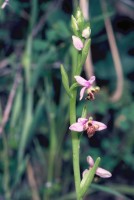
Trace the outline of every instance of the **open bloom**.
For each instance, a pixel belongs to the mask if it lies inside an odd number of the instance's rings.
[[[86,89],[88,94],[87,97],[87,99],[89,99],[93,100],[94,98],[94,93],[98,91],[99,89],[99,87],[94,87],[96,88],[92,87],[92,85],[95,80],[95,76],[93,76],[88,80],[86,80],[80,76],[74,76],[74,77],[79,85],[82,86],[83,86],[80,92],[80,101],[82,99],[85,91]]]
[[[100,131],[107,128],[107,126],[103,123],[96,121],[93,120],[91,116],[89,119],[85,118],[78,118],[78,121],[70,126],[69,128],[70,130],[78,132],[87,131],[88,136],[89,138],[93,136],[94,135],[96,131]]]
[[[112,174],[108,171],[102,168],[98,167],[96,171],[96,175],[97,175],[103,178],[108,178],[112,176]],[[86,169],[86,171],[85,169],[82,175],[84,178],[84,176],[94,165],[94,161],[92,157],[90,156],[88,156],[87,159],[88,164],[90,165],[89,170]]]
[[[82,50],[84,45],[83,44],[82,40],[80,38],[73,35],[72,38],[74,47],[78,50],[80,50],[78,51]]]

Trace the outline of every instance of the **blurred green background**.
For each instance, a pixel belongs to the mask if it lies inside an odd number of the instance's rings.
[[[72,155],[71,138],[68,129],[69,125],[68,98],[61,83],[60,64],[64,64],[69,75],[71,71],[71,66],[75,63],[71,38],[72,34],[70,20],[72,15],[75,11],[78,4],[77,0],[72,1],[64,0],[33,0],[29,1],[23,0],[10,0],[8,5],[4,9],[0,9],[0,200],[64,200],[75,199],[72,160]],[[90,0],[88,13],[90,20],[92,42],[91,47],[92,56],[90,58],[90,65],[83,69],[82,75],[86,78],[91,75],[88,70],[92,68],[96,77],[96,82],[101,88],[94,102],[88,103],[88,113],[94,117],[97,121],[101,121],[108,125],[107,130],[97,133],[89,140],[85,133],[81,140],[80,160],[81,164],[81,172],[89,166],[86,162],[86,156],[91,155],[95,160],[99,155],[102,159],[101,166],[112,172],[112,178],[105,180],[96,177],[90,191],[90,199],[111,200],[134,199],[134,102],[134,67],[133,63],[134,47],[134,36],[133,32],[134,28],[134,0],[128,0]],[[77,111],[78,117],[80,117],[84,105],[84,101],[78,102]],[[0,6],[4,2],[0,0]],[[109,28],[111,23],[113,29]],[[89,199],[88,194],[85,199]]]

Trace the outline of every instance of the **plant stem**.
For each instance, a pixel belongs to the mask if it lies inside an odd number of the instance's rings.
[[[48,182],[52,182],[54,170],[54,163],[56,151],[56,142],[57,144],[56,140],[55,125],[55,118],[54,116],[50,116],[50,146],[49,159],[49,163],[48,178]],[[52,113],[51,115],[53,115]]]
[[[76,11],[78,6],[78,0],[74,0],[73,3],[73,10]]]
[[[54,166],[55,162],[56,150],[57,145],[55,127],[56,126],[55,123],[55,117],[53,113],[49,113],[50,133],[50,141],[49,156],[48,170],[47,183],[51,185],[53,181],[54,175]],[[44,200],[49,200],[50,198],[51,192],[51,188],[52,187],[48,188],[44,195]]]
[[[5,133],[3,133],[3,139],[4,153],[4,159],[5,157],[4,162],[4,179],[3,183],[4,182],[3,184],[5,192],[5,199],[7,200],[11,200],[11,199],[10,182],[9,184],[10,180],[9,167],[9,165],[8,149],[7,139]]]
[[[71,131],[72,141],[73,160],[73,167],[74,175],[75,185],[77,200],[82,200],[82,198],[80,196],[80,183],[81,181],[80,176],[80,172],[79,157],[80,141],[78,133],[74,131]],[[70,98],[70,124],[72,124],[76,122],[76,104],[77,90],[74,90],[72,96],[74,97]],[[74,65],[72,67],[72,82],[74,82],[74,78],[75,74],[80,75],[78,74],[77,73],[77,68],[80,62],[81,57],[81,53],[77,52],[76,54],[72,54],[73,62],[74,60]]]
[[[79,148],[80,142],[79,137],[77,132],[72,131],[71,133],[72,135],[72,142],[73,158],[73,168],[74,172],[75,186],[77,198],[77,200],[81,200],[80,196],[79,198],[80,188],[80,175],[79,158]],[[76,122],[76,99],[77,91],[74,91],[73,94],[73,98],[70,99],[70,124],[72,124]]]

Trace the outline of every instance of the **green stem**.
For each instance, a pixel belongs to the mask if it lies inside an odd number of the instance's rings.
[[[73,0],[73,10],[76,12],[78,5],[79,5],[78,0]]]
[[[55,117],[53,113],[50,113],[49,119],[50,123],[50,142],[49,157],[48,170],[47,183],[53,184],[52,183],[54,175],[54,166],[55,162],[56,150],[57,143],[56,138],[56,134],[55,129],[56,131],[55,124]],[[49,187],[48,189],[45,193],[44,196],[44,200],[48,200],[50,199],[51,191],[51,186],[49,190]]]
[[[55,118],[54,116],[50,116],[50,146],[49,159],[49,163],[48,178],[48,182],[52,182],[54,169],[54,163],[56,151],[56,139],[55,124]]]
[[[9,165],[8,149],[7,139],[5,133],[3,135],[3,139],[4,153],[4,159],[5,157],[4,162],[4,179],[3,183],[4,181],[3,187],[4,185],[5,195],[5,199],[7,200],[11,200],[11,195],[10,186],[9,182],[10,182]]]
[[[77,200],[82,200],[82,198],[80,196],[80,183],[81,181],[80,176],[80,172],[79,157],[80,141],[78,133],[74,131],[71,131],[72,139],[72,143],[73,159],[73,169],[74,173],[75,185]],[[77,90],[74,90],[72,93],[72,98],[70,98],[70,124],[72,124],[76,122],[76,104]],[[77,60],[74,63],[72,71],[72,82],[74,82],[74,77],[77,71],[77,68],[80,62],[81,58],[81,53],[77,52],[77,53],[73,55],[74,60]]]
[[[79,137],[77,132],[72,131],[71,133],[72,135],[72,142],[73,158],[73,168],[74,172],[75,186],[77,198],[77,200],[81,200],[79,193],[80,193],[80,173],[79,158],[79,154],[80,142]],[[72,124],[76,122],[76,97],[77,93],[75,90],[73,93],[73,98],[70,99],[70,124]]]

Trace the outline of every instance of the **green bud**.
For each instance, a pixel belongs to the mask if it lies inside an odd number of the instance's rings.
[[[78,27],[81,31],[83,30],[84,22],[84,17],[80,9],[81,8],[78,8],[76,14],[76,19]]]
[[[86,118],[87,114],[87,107],[86,104],[83,108],[82,112],[82,116],[80,117],[85,118]]]
[[[62,82],[65,89],[68,95],[71,97],[69,86],[69,81],[68,76],[65,70],[63,65],[62,64],[60,68],[61,70]]]
[[[77,22],[73,15],[72,15],[71,19],[71,23],[72,29],[75,35],[77,36],[78,34],[78,30],[79,30]]]
[[[83,15],[79,7],[78,6],[76,13],[76,20],[78,20],[78,19],[83,17]]]

